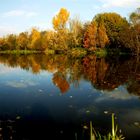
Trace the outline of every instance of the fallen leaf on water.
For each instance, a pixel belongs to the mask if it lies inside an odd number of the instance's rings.
[[[37,91],[42,92],[44,91],[40,89]]]
[[[87,129],[89,128],[85,125],[84,124],[83,129]]]
[[[134,125],[140,127],[140,123],[138,122],[134,122]]]
[[[19,116],[17,116],[16,119],[18,120],[22,117]]]
[[[90,113],[90,110],[86,110],[86,113]]]
[[[108,114],[108,111],[104,111],[104,114]]]

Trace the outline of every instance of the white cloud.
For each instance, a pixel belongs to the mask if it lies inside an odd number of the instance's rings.
[[[31,86],[35,86],[38,84],[33,81],[29,80],[28,81],[26,80],[22,80],[20,81],[8,81],[6,82],[6,86],[7,86],[15,88],[26,88]]]
[[[33,17],[38,15],[38,13],[29,11],[19,10],[11,10],[13,11],[9,11],[2,14],[4,15],[1,16],[6,17]]]
[[[102,91],[102,96],[98,97],[96,100],[96,102],[100,102],[101,101],[110,99],[119,100],[129,100],[133,98],[138,98],[136,96],[129,94],[125,88],[121,86],[119,88],[115,89],[115,90],[110,92],[106,91]]]
[[[100,0],[98,1],[102,2],[102,7],[104,8],[117,7],[123,8],[124,7],[128,7],[126,8],[131,7],[138,7],[139,4],[140,6],[140,1],[138,0]]]

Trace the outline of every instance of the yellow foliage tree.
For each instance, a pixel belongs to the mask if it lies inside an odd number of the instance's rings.
[[[40,49],[41,45],[41,37],[40,33],[37,29],[33,28],[31,32],[30,39],[30,43],[29,48],[32,49]]]
[[[42,49],[45,50],[52,49],[54,45],[54,32],[52,31],[47,31],[43,34],[42,39]]]
[[[80,46],[82,46],[83,41],[83,37],[84,31],[82,22],[80,21],[78,17],[76,17],[72,19],[69,21],[69,44],[70,48]]]
[[[66,24],[66,23],[68,20],[70,14],[69,13],[67,10],[68,9],[62,8],[61,8],[58,14],[54,17],[52,21],[54,29],[57,31],[65,28]]]
[[[23,32],[19,34],[17,38],[17,45],[18,49],[22,49],[23,50],[24,49],[25,51],[28,45],[29,40],[28,36],[28,32]]]
[[[69,12],[66,10],[68,9],[62,8],[61,8],[58,14],[54,17],[52,21],[54,29],[58,32],[55,32],[54,37],[54,44],[53,49],[57,51],[66,51],[68,48],[68,30],[66,28],[66,22],[68,21],[70,13],[69,15]]]

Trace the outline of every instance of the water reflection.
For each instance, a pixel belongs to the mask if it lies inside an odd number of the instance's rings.
[[[75,88],[79,86],[79,82],[83,80],[90,82],[93,86],[95,88],[101,90],[112,91],[122,85],[125,85],[127,90],[130,94],[134,94],[138,96],[140,95],[140,63],[137,58],[133,57],[128,59],[124,59],[124,57],[115,59],[117,58],[96,58],[98,57],[92,55],[81,58],[76,59],[76,58],[72,59],[65,55],[51,55],[47,56],[43,54],[39,55],[40,54],[30,55],[6,55],[6,54],[0,56],[0,63],[1,63],[10,67],[16,68],[19,67],[34,74],[39,74],[43,71],[47,71],[53,74],[52,81],[52,82],[56,87],[60,89],[61,93],[66,93],[71,87],[73,84]],[[22,87],[26,87],[28,83],[26,81],[26,85],[24,82],[19,83],[15,81],[15,82],[10,83],[10,81],[6,84],[10,86]],[[1,68],[1,73],[5,72],[2,69],[4,68]],[[29,85],[31,84],[33,83],[29,83]]]
[[[24,139],[41,139],[40,136],[48,138],[48,135],[55,136],[66,140],[68,134],[70,140],[76,139],[74,138],[76,132],[78,139],[84,139],[82,126],[92,120],[97,130],[102,130],[104,132],[110,129],[110,117],[111,113],[115,113],[118,118],[118,123],[127,139],[133,139],[135,135],[139,140],[140,136],[139,134],[140,112],[140,102],[139,98],[140,94],[140,63],[137,58],[133,57],[125,58],[127,57],[105,58],[98,58],[92,55],[81,58],[70,58],[65,55],[49,55],[47,56],[43,54],[25,55],[8,55],[0,55],[0,78],[0,122],[1,120],[0,132],[1,134],[1,128],[5,127],[6,132],[17,137],[17,140]],[[14,132],[7,128],[7,125],[11,125]],[[3,131],[2,133],[3,137],[7,135]],[[14,123],[8,124],[11,119]],[[32,128],[33,132],[29,132]],[[21,118],[18,121],[17,118]],[[37,133],[39,137],[36,137]],[[46,136],[46,131],[48,132]]]

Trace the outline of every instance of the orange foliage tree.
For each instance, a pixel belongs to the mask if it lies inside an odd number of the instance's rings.
[[[94,21],[92,22],[91,22],[90,26],[89,24],[84,35],[84,47],[90,50],[91,51],[97,50],[96,49],[97,47],[102,48],[104,48],[109,42],[108,35],[107,37],[106,29],[103,23],[97,23]]]
[[[93,22],[89,25],[88,26],[84,35],[84,47],[90,50],[95,50],[96,49],[96,45],[97,41],[96,43],[97,30],[97,26],[96,22]]]

